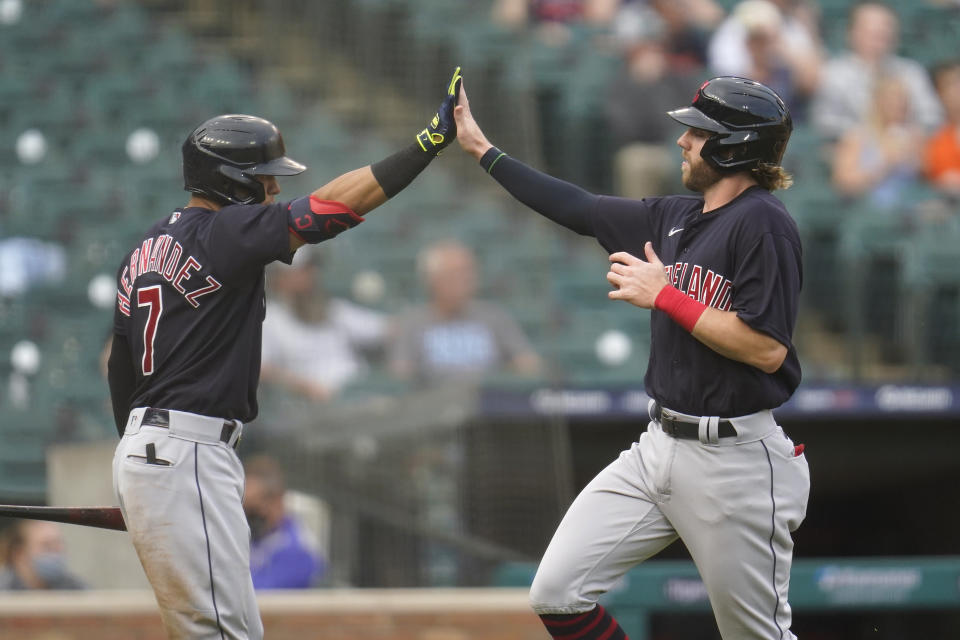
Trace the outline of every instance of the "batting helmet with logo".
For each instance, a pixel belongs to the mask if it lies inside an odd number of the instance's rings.
[[[789,112],[782,99],[770,88],[756,81],[737,77],[725,76],[708,80],[697,91],[691,106],[669,111],[668,115],[682,124],[714,133],[703,144],[700,156],[720,172],[732,172],[752,169],[761,164],[779,165],[792,130],[792,122]]]
[[[264,186],[254,177],[258,175],[286,176],[298,174],[306,170],[306,166],[285,156],[285,146],[278,128],[266,119],[247,115],[220,115],[204,122],[188,136],[182,147],[184,190],[203,196],[220,204],[250,204],[263,202],[266,197]]]

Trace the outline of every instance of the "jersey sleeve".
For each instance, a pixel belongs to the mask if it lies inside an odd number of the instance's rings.
[[[772,337],[785,346],[790,347],[798,310],[799,294],[802,282],[802,265],[799,239],[785,233],[771,231],[762,234],[748,250],[735,274],[733,309],[747,325]]]
[[[636,246],[642,247],[645,241],[654,239],[654,225],[657,218],[648,199],[640,200],[609,196],[601,196],[597,204],[592,218],[594,229],[594,234],[601,246],[609,253],[624,251],[636,252]]]
[[[212,213],[214,217],[205,242],[209,258],[215,263],[217,273],[228,281],[241,279],[257,272],[270,262],[279,261],[289,264],[292,259],[288,226],[288,203],[275,203],[267,205],[230,205]]]

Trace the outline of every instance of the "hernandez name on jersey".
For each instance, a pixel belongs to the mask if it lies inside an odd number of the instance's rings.
[[[133,288],[132,282],[140,275],[153,272],[161,276],[168,282],[196,309],[199,305],[198,298],[213,293],[221,288],[222,284],[210,274],[196,286],[187,283],[195,273],[204,267],[193,255],[186,254],[182,245],[169,234],[164,233],[157,236],[144,239],[140,247],[135,249],[131,255],[128,266],[123,269],[120,278],[120,290],[118,290],[118,306],[121,312],[130,316],[130,299]],[[179,216],[180,212],[174,212],[170,219],[173,223]],[[191,286],[189,291],[186,286]]]

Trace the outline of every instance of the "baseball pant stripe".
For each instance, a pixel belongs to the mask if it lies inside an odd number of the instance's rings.
[[[212,602],[216,618],[217,625],[221,638],[224,639],[224,632],[220,622],[220,616],[216,601],[216,594],[214,586],[213,567],[209,535],[208,533],[203,501],[203,496],[199,478],[199,463],[198,459],[199,449],[199,445],[194,442],[195,476],[195,480],[199,499],[201,520],[203,525],[204,535],[206,543],[208,565],[210,580],[210,587]]]
[[[775,602],[773,614],[773,620],[779,634],[778,639],[783,637],[783,630],[780,626],[777,617],[780,606],[780,599],[776,581],[777,567],[777,555],[774,546],[774,540],[776,533],[776,501],[774,493],[774,470],[769,450],[764,442],[761,439],[760,443],[763,447],[770,472],[770,496],[772,508],[771,513],[771,532],[769,540],[769,544],[771,555],[773,559],[773,565],[771,577],[771,584],[775,597]]]

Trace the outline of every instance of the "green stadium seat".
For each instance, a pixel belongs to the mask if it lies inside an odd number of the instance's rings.
[[[5,503],[28,501],[39,505],[45,501],[46,485],[46,448],[53,435],[53,417],[48,408],[35,401],[38,391],[34,386],[32,391],[33,405],[22,409],[11,406],[9,402],[0,405],[0,495]]]
[[[164,79],[178,79],[186,76],[194,71],[199,61],[199,57],[190,38],[182,30],[174,28],[163,29],[142,59],[142,72],[149,77]]]
[[[960,247],[960,225],[955,218],[925,225],[912,237],[903,241],[903,261],[897,284],[903,293],[899,311],[910,361],[918,375],[922,375],[928,364],[946,365],[954,374],[960,372],[960,333],[956,330],[960,323],[960,272],[957,268],[958,247]]]

